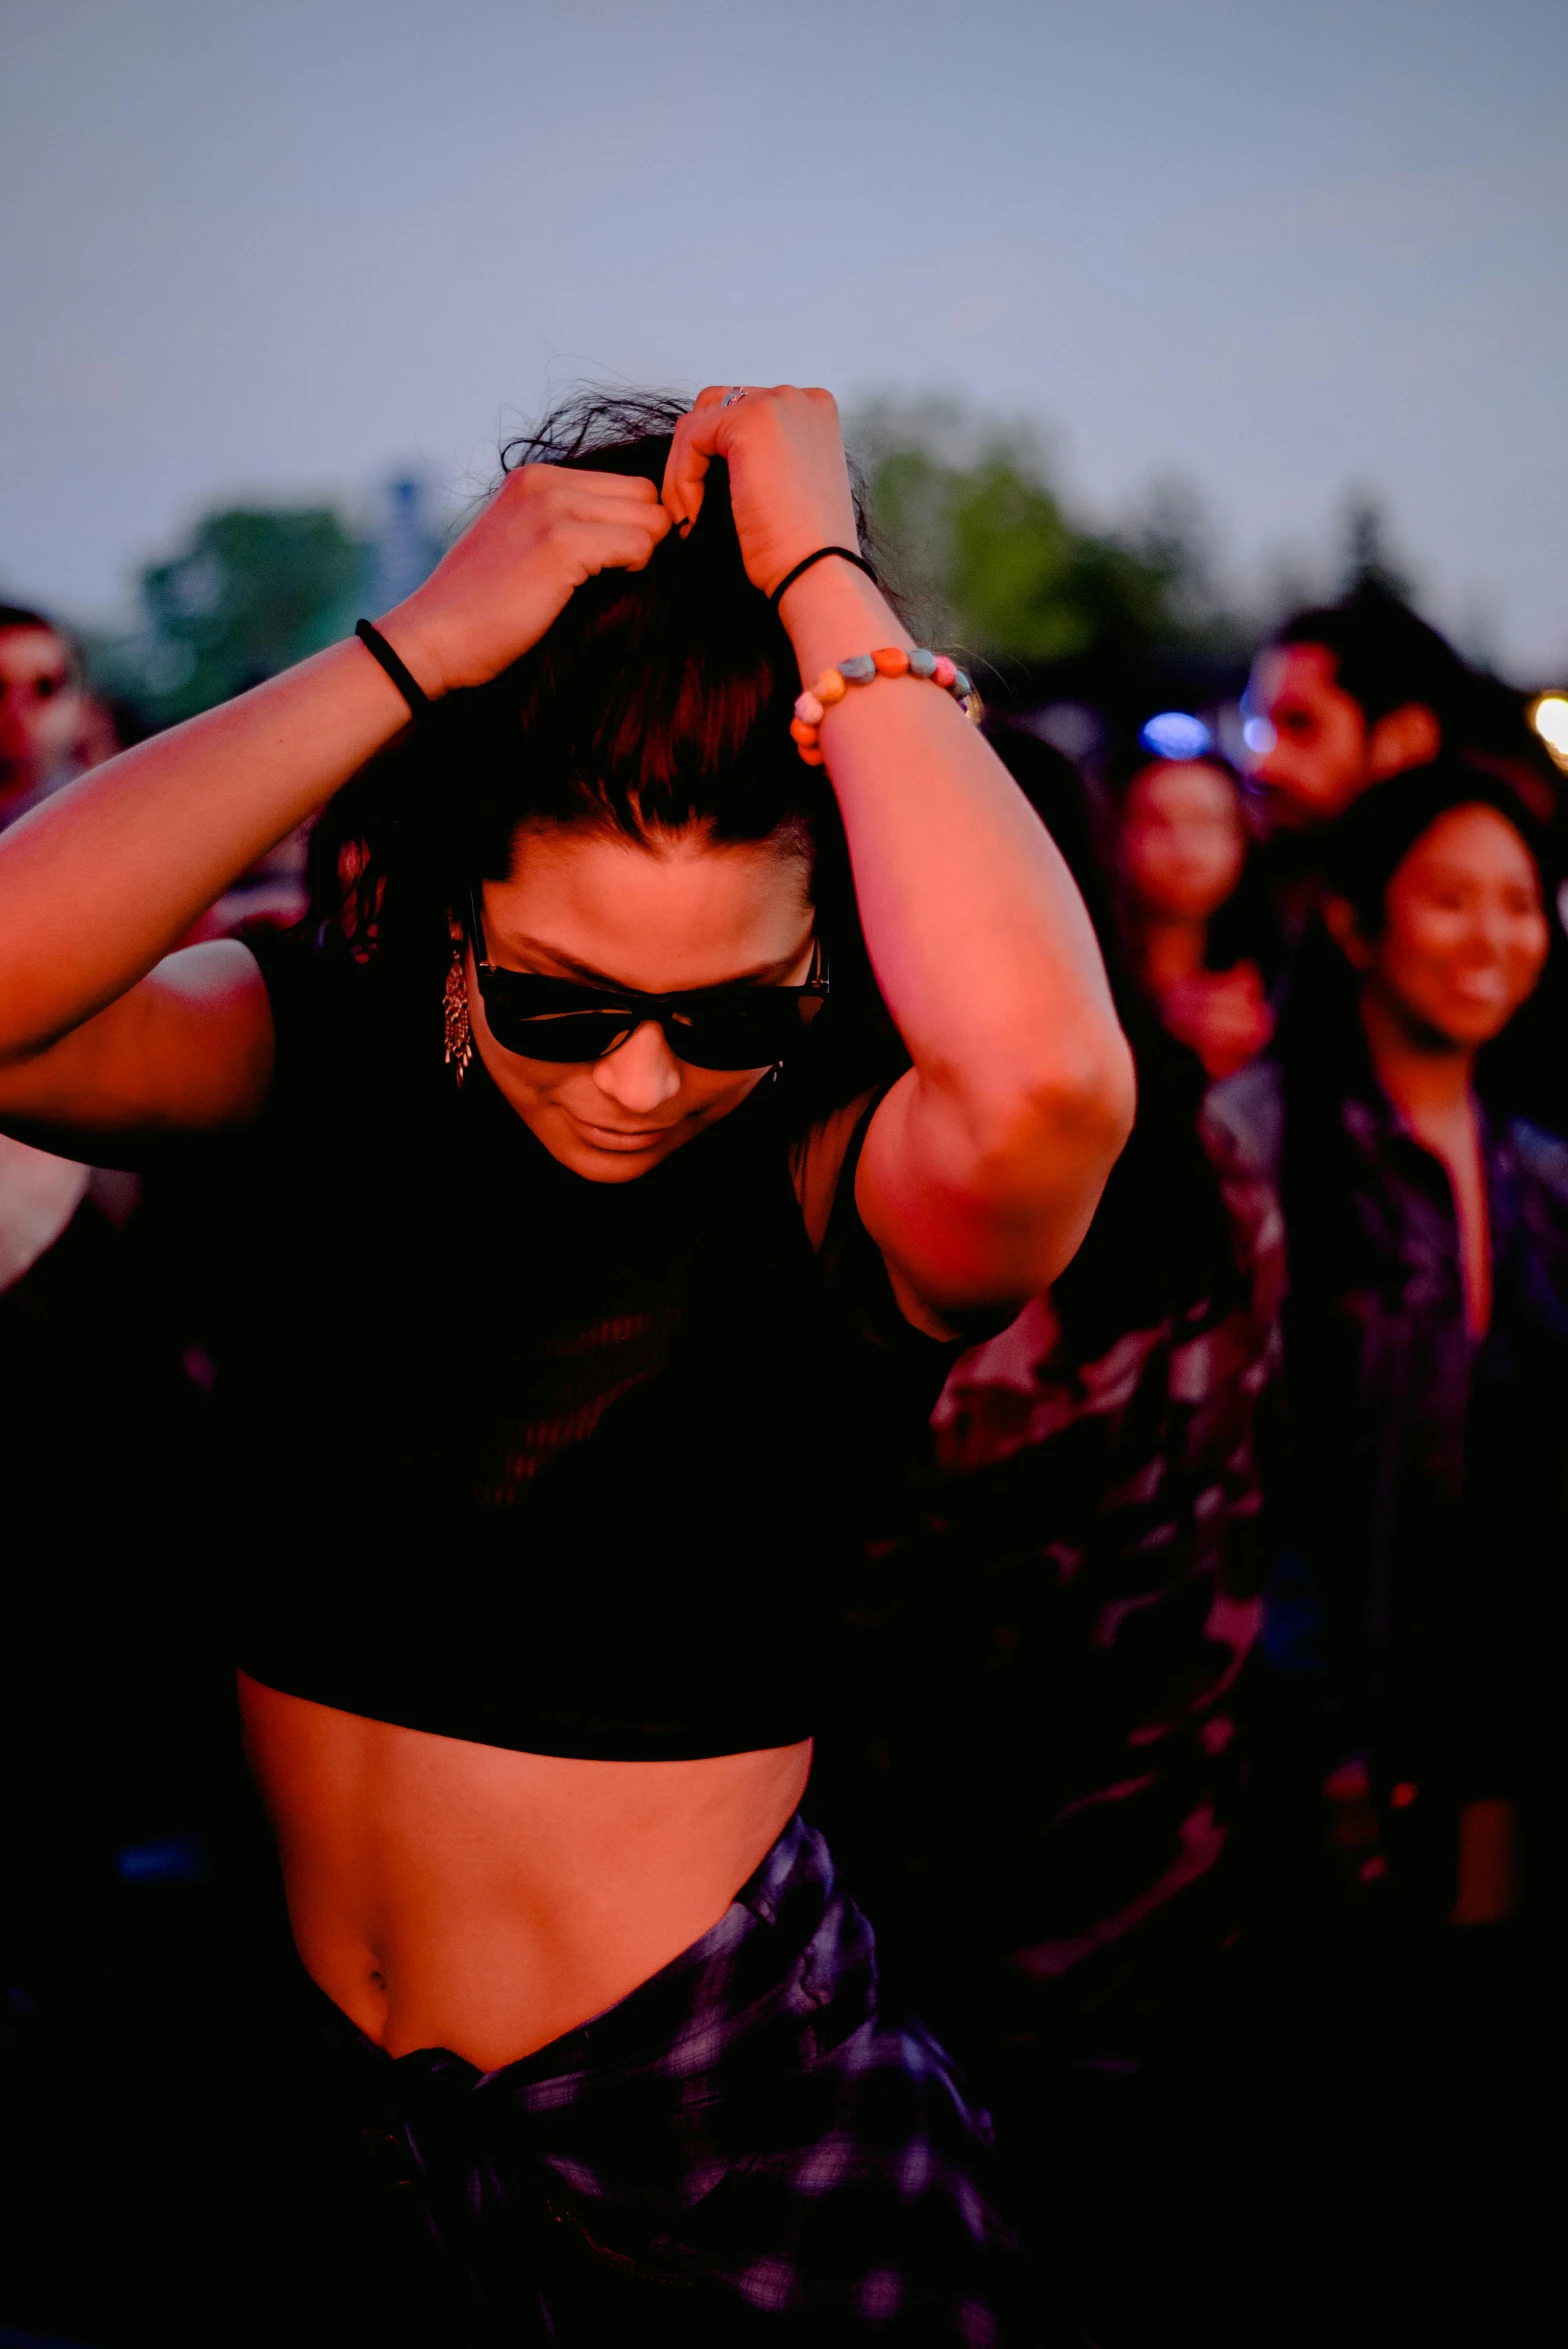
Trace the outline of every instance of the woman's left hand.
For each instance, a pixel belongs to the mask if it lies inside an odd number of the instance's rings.
[[[1264,991],[1261,975],[1256,965],[1246,959],[1224,972],[1198,971],[1176,981],[1160,994],[1158,1006],[1161,1022],[1174,1037],[1197,1053],[1210,1080],[1219,1081],[1237,1072],[1261,1052],[1274,1034],[1275,1018]]]
[[[753,585],[769,594],[801,559],[827,544],[858,548],[857,527],[835,400],[826,390],[784,386],[744,389],[743,395],[724,404],[734,387],[708,386],[677,425],[663,483],[663,502],[679,531],[688,530],[700,510],[709,463],[723,457],[729,469],[731,501],[744,564]]]
[[[855,1200],[864,1228],[883,1255],[901,1309],[917,1327],[946,1337],[973,1305],[1016,1304],[1050,1286],[1079,1244],[1132,1119],[1133,1075],[1088,917],[1053,842],[987,743],[944,692],[912,683],[843,696],[824,729],[827,775],[843,818],[861,919],[876,981],[914,1063],[875,1109],[855,1176]],[[742,558],[751,583],[768,594],[819,547],[859,548],[835,401],[824,391],[782,386],[733,397],[711,386],[676,427],[662,498],[677,529],[698,515],[708,465],[724,458]],[[909,641],[874,583],[849,564],[814,565],[782,600],[782,614],[803,679],[846,656]]]

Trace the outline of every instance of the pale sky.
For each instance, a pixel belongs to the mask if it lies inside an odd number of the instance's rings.
[[[821,381],[847,399],[872,388],[952,391],[1054,430],[1068,487],[1092,513],[1114,519],[1159,475],[1180,474],[1201,492],[1242,582],[1283,551],[1321,560],[1348,490],[1379,493],[1437,617],[1489,638],[1522,680],[1568,677],[1568,4],[1549,0],[641,0],[0,0],[0,588],[86,617],[112,609],[136,566],[214,499],[349,494],[404,461],[420,461],[455,498],[491,474],[498,428],[584,373],[694,389],[706,380]]]

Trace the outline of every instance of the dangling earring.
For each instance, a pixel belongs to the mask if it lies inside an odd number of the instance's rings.
[[[464,934],[459,924],[452,922],[453,957],[447,975],[443,997],[444,1061],[454,1069],[456,1085],[461,1089],[473,1057],[473,1049],[466,984]]]

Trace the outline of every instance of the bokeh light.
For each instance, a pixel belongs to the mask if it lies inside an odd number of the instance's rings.
[[[1140,743],[1159,758],[1178,761],[1201,758],[1213,749],[1213,737],[1210,730],[1200,719],[1189,713],[1174,710],[1156,713],[1141,728]]]
[[[1568,771],[1568,696],[1560,692],[1548,692],[1538,697],[1530,708],[1530,722],[1557,764]]]

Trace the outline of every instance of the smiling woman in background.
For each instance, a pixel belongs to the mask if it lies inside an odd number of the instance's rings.
[[[1325,1756],[1330,1796],[1365,1819],[1364,1878],[1389,1868],[1416,1910],[1467,1925],[1503,1922],[1520,1902],[1519,1805],[1537,1781],[1526,1745],[1539,1710],[1523,1699],[1564,1550],[1564,1429],[1568,1424],[1568,1143],[1490,1111],[1476,1091],[1476,1058],[1534,991],[1549,948],[1539,853],[1530,819],[1508,787],[1455,761],[1416,770],[1371,790],[1324,841],[1327,926],[1343,957],[1338,977],[1294,997],[1282,1024],[1278,1059],[1251,1067],[1210,1094],[1210,1110],[1282,1183],[1289,1261],[1285,1380],[1297,1473],[1290,1514],[1322,1606],[1333,1710]]]

